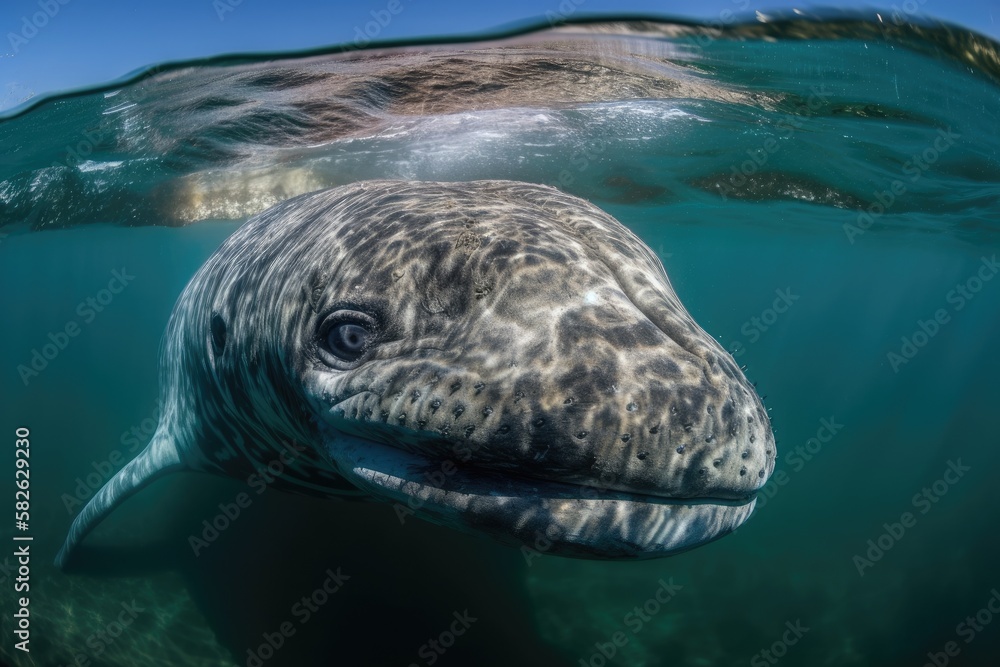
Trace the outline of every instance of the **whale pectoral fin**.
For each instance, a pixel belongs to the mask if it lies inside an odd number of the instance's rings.
[[[171,438],[158,429],[145,449],[112,477],[91,499],[74,520],[64,543],[55,559],[56,566],[63,570],[74,551],[87,535],[123,501],[164,474],[180,470],[186,467],[181,461],[176,448]]]

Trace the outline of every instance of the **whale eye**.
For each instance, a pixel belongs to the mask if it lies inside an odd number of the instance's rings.
[[[362,355],[366,349],[369,338],[369,331],[360,323],[346,321],[334,325],[330,330],[327,336],[328,349],[342,359],[353,361]]]
[[[362,358],[371,347],[375,339],[376,327],[375,320],[366,314],[354,311],[346,311],[342,310],[334,313],[325,320],[320,331],[322,344],[321,349],[328,354],[322,355],[335,365],[339,362],[355,362]]]

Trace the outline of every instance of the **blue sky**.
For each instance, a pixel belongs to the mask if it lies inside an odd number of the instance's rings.
[[[1,0],[0,23],[0,110],[15,106],[31,95],[80,87],[112,80],[137,68],[158,62],[233,52],[298,49],[352,41],[367,31],[378,39],[475,33],[555,12],[591,15],[628,12],[717,20],[723,10],[748,12],[818,5],[788,0],[549,0],[508,0],[480,3],[469,0],[333,0],[174,0],[170,2],[144,2],[140,0]],[[835,6],[851,8],[872,7],[935,17],[959,23],[1000,40],[1000,4],[995,0],[881,0],[864,2],[849,0]]]

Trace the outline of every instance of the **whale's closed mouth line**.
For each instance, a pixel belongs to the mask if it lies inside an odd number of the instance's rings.
[[[488,469],[481,466],[428,456],[380,442],[336,432],[325,439],[326,450],[342,473],[349,473],[379,487],[387,484],[402,492],[406,486],[412,486],[413,490],[433,488],[445,493],[455,493],[473,496],[515,497],[573,501],[625,501],[650,505],[710,505],[739,507],[754,503],[756,494],[738,498],[702,497],[670,497],[634,491],[625,491],[599,486],[531,477],[512,470]]]
[[[541,480],[519,475],[509,475],[512,481],[540,487],[542,491],[552,489],[552,493],[538,493],[542,497],[558,497],[563,493],[569,498],[592,497],[596,499],[602,499],[609,500],[613,499],[664,505],[691,505],[704,504],[738,506],[746,505],[757,498],[755,494],[736,499],[720,498],[707,496],[689,497],[674,497],[651,494],[633,491],[626,491],[607,489],[599,486],[569,482],[546,480]]]

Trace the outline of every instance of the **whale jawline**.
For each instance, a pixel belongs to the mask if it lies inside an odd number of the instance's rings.
[[[324,449],[342,476],[373,497],[394,502],[401,521],[410,513],[432,522],[468,532],[489,534],[503,543],[533,547],[539,534],[545,537],[546,552],[564,556],[598,559],[642,559],[674,554],[713,541],[735,530],[750,516],[756,503],[756,494],[740,499],[694,498],[671,498],[570,483],[535,479],[435,460],[391,445],[330,430],[324,436]]]

